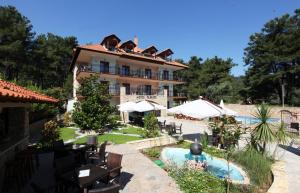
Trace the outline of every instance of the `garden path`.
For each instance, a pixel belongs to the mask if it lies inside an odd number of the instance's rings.
[[[121,144],[119,145],[113,145],[107,146],[107,151],[116,153],[123,154],[122,165],[122,172],[120,182],[123,185],[127,185],[119,192],[126,193],[141,193],[139,192],[148,193],[161,193],[166,192],[179,193],[181,192],[176,184],[171,177],[168,176],[167,172],[166,172],[156,165],[149,159],[137,150],[135,149],[134,145],[128,144]]]

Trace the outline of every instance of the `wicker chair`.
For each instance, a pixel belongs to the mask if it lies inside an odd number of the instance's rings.
[[[108,154],[107,161],[108,162],[97,165],[103,167],[107,169],[109,174],[107,178],[108,179],[103,179],[100,181],[103,181],[105,183],[109,183],[109,181],[115,179],[119,177],[121,173],[121,171],[122,165],[121,167],[122,157],[124,155],[109,152]]]
[[[98,152],[89,151],[85,151],[87,152],[87,158],[92,161],[95,160],[99,161],[98,162],[98,164],[106,163],[106,149],[107,141],[105,141],[105,142],[101,144]]]

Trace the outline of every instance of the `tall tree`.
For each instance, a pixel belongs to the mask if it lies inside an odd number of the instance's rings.
[[[187,93],[190,99],[196,99],[200,96],[205,97],[215,102],[219,102],[219,100],[225,96],[228,102],[232,102],[232,98],[231,94],[233,93],[233,88],[232,83],[235,79],[230,74],[230,70],[235,65],[230,58],[225,60],[221,58],[215,57],[210,59],[206,59],[203,63],[201,58],[193,56],[188,63],[189,68],[178,74],[186,80],[186,84],[182,85],[178,88],[176,88],[179,92],[181,91]]]
[[[15,7],[9,6],[0,6],[0,70],[3,74],[3,77],[8,80],[19,80],[21,77],[24,69],[26,69],[26,65],[28,61],[28,55],[31,49],[31,44],[34,34],[32,31],[32,26],[27,18],[18,12]]]
[[[107,85],[100,84],[95,76],[90,76],[92,77],[84,79],[79,91],[80,95],[85,98],[83,101],[75,103],[75,108],[72,115],[74,122],[79,125],[82,130],[93,130],[102,133],[106,130],[103,128],[109,125],[116,125],[116,118],[114,115],[116,111],[115,107],[110,105],[109,101],[111,97],[108,91]]]
[[[295,15],[291,16],[287,14],[272,20],[266,23],[261,31],[250,36],[250,40],[248,46],[245,50],[245,62],[249,67],[246,73],[245,82],[246,87],[243,92],[245,97],[251,97],[255,100],[276,101],[282,100],[281,88],[282,80],[284,80],[286,84],[286,91],[285,96],[286,102],[289,102],[300,87],[300,14],[300,10],[296,10]]]
[[[33,43],[32,57],[32,61],[31,66],[27,68],[27,74],[30,74],[32,80],[43,88],[56,87],[62,87],[67,78],[69,66],[72,58],[72,52],[73,48],[77,46],[77,41],[75,37],[62,37],[49,33],[46,35],[44,34],[37,36]]]

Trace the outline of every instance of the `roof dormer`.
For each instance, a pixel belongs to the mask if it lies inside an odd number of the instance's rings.
[[[115,50],[116,46],[120,43],[121,40],[114,34],[111,34],[111,35],[104,37],[104,38],[100,44],[106,48],[107,49],[112,51]]]
[[[172,50],[168,48],[168,49],[162,51],[155,56],[157,56],[162,58],[166,60],[170,60],[169,56],[173,54],[173,51]]]
[[[129,40],[121,44],[119,48],[120,48],[127,52],[132,52],[136,46],[136,44],[131,40]]]
[[[155,46],[151,46],[147,48],[142,51],[143,54],[148,55],[152,55],[156,53],[158,51]]]

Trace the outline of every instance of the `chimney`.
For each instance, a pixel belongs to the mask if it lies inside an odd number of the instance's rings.
[[[138,38],[135,34],[133,42],[137,45],[135,46],[138,47]]]

